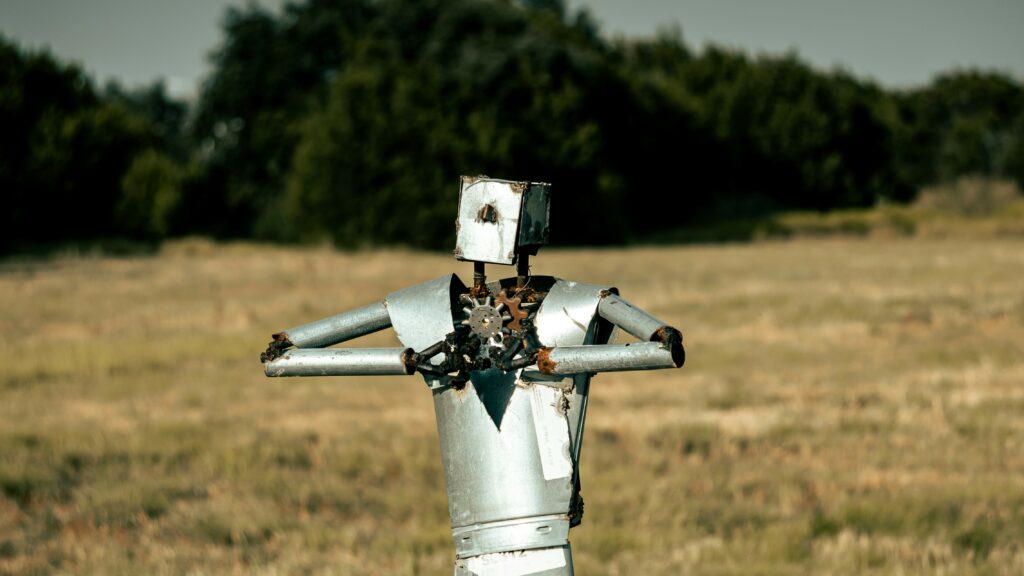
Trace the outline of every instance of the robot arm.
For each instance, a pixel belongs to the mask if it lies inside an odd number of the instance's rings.
[[[262,362],[267,363],[279,358],[288,348],[323,348],[388,328],[392,325],[385,302],[378,302],[351,311],[345,312],[280,332],[272,335],[273,340],[261,357]]]
[[[679,367],[683,365],[685,358],[681,332],[629,303],[612,291],[607,291],[602,294],[598,307],[598,315],[634,336],[641,339],[640,343],[549,347],[540,349],[537,353],[537,366],[541,373],[563,375],[572,374],[657,369]]]
[[[617,345],[590,345],[543,348],[538,351],[537,364],[539,371],[546,374],[567,375],[573,374],[657,369],[678,367],[682,366],[685,356],[680,340],[668,345],[658,342],[647,342]]]
[[[431,357],[445,350],[445,341],[429,347],[419,354],[410,348],[330,348],[327,347],[391,327],[392,322],[385,302],[379,302],[273,334],[273,340],[261,357],[266,375],[270,377],[314,376],[410,375],[418,371],[434,374],[439,372],[428,363]]]
[[[495,358],[493,363],[477,358],[476,350],[465,350],[466,343],[454,331],[447,338],[417,353],[410,348],[325,348],[388,327],[392,324],[385,303],[376,303],[277,333],[262,358],[267,377],[290,376],[410,375],[418,371],[429,375],[438,376],[494,366],[507,371],[526,367],[536,362],[539,372],[559,375],[681,367],[685,360],[681,332],[624,300],[612,291],[603,293],[597,309],[600,316],[644,341],[630,344],[542,347],[513,359],[515,348],[504,358]],[[440,353],[445,353],[445,362],[433,366],[428,360]]]
[[[677,340],[681,343],[683,337],[679,331],[631,304],[612,291],[604,291],[598,306],[598,314],[618,327],[643,341],[649,341],[667,343]]]
[[[330,349],[326,347],[381,330],[392,326],[385,302],[379,302],[273,334],[273,340],[261,356],[267,376],[408,375],[415,371],[415,355],[411,349],[394,348]]]
[[[411,348],[349,348],[291,349],[279,352],[273,357],[267,357],[268,353],[264,353],[263,358],[265,373],[268,377],[310,376],[358,376],[381,375],[411,375],[417,371],[434,375],[445,375],[446,371],[429,363],[430,358],[450,348],[446,341],[441,341],[417,353]]]
[[[354,376],[377,375],[410,375],[416,371],[416,356],[412,349],[392,348],[329,348],[327,349],[290,349],[264,364],[266,375],[272,377],[295,376]]]

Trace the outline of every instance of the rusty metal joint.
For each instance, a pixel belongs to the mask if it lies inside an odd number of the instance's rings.
[[[654,341],[660,342],[667,345],[671,345],[677,342],[682,343],[682,335],[679,330],[671,326],[665,325],[658,329],[652,336],[651,340]]]
[[[677,329],[667,325],[658,329],[653,335],[651,340],[658,342],[666,349],[670,351],[673,362],[677,368],[682,366],[685,362],[685,350],[683,346],[683,338],[682,333]]]
[[[536,351],[536,363],[539,371],[545,374],[554,374],[557,367],[557,363],[551,359],[550,355],[553,349],[550,347],[543,347]]]
[[[419,357],[412,348],[406,348],[401,352],[400,357],[403,364],[405,366],[406,374],[411,375],[417,371]]]
[[[267,348],[260,356],[260,360],[263,364],[269,362],[281,356],[288,348],[292,347],[292,344],[285,333],[277,333],[272,335],[273,340],[269,343]]]

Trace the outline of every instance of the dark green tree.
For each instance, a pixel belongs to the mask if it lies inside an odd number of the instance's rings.
[[[152,130],[147,122],[118,104],[105,101],[97,95],[88,78],[77,67],[61,64],[46,52],[28,52],[0,39],[0,123],[4,128],[0,133],[0,188],[5,204],[0,221],[6,233],[0,241],[0,251],[9,251],[14,248],[117,235],[121,232],[114,211],[119,195],[122,176],[139,150],[154,143]]]
[[[1001,73],[970,71],[961,71],[942,75],[926,87],[897,94],[901,124],[897,161],[907,180],[918,186],[949,180],[967,174],[1005,176],[1003,161],[1011,144],[1014,122],[1024,109],[1024,90],[1020,83]]]
[[[244,8],[229,8],[224,19],[224,40],[213,57],[214,71],[203,87],[191,135],[203,161],[194,194],[205,209],[194,214],[197,227],[221,235],[280,238],[286,235],[281,214],[285,183],[297,142],[299,121],[306,116],[312,106],[327,93],[327,85],[350,56],[358,36],[365,32],[373,12],[369,0],[313,0],[287,3],[279,16],[252,3]]]

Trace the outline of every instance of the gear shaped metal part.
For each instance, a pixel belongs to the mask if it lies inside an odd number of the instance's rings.
[[[461,323],[468,326],[473,333],[490,345],[497,347],[503,347],[503,331],[507,332],[504,326],[505,322],[512,320],[512,316],[506,313],[501,313],[506,304],[500,303],[493,305],[492,297],[486,296],[482,303],[468,295],[463,297],[463,302],[472,305],[462,308],[468,317]]]
[[[529,313],[521,308],[522,299],[518,296],[512,297],[508,297],[504,292],[500,292],[496,299],[497,304],[507,307],[511,320],[508,325],[508,328],[519,331],[523,329],[521,321],[527,318]]]

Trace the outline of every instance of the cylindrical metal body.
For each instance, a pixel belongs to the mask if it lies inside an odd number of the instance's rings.
[[[385,303],[379,302],[286,330],[279,334],[275,335],[275,339],[283,339],[298,348],[322,348],[336,344],[390,327],[391,321]]]
[[[629,302],[612,292],[606,292],[601,299],[597,312],[604,318],[634,336],[645,341],[655,340],[659,330],[667,325],[664,322],[652,316],[646,312],[633,306]]]
[[[538,356],[538,367],[543,373],[564,375],[590,373],[658,369],[678,367],[682,365],[682,346],[677,343],[671,346],[656,342],[642,342],[620,345],[586,346],[567,346],[542,349]]]
[[[267,376],[347,376],[370,375],[411,375],[415,369],[409,362],[409,357],[412,353],[412,349],[394,348],[369,348],[349,349],[294,349],[286,351],[279,357],[265,364],[265,372]]]
[[[445,377],[426,376],[433,394],[457,560],[456,574],[537,574],[566,576],[573,574],[567,538],[571,523],[578,520],[582,509],[578,493],[578,465],[590,374],[550,375],[528,368],[506,372],[493,368],[470,373],[470,382],[456,387]],[[596,316],[602,287],[578,284],[545,277],[530,277],[530,287],[547,293],[535,317],[536,337],[543,346],[570,346],[606,343],[612,328]],[[453,317],[449,297],[440,292],[453,284],[444,278],[389,295],[387,301],[393,324],[403,344],[419,351],[442,339],[460,320]],[[517,278],[502,280],[503,284],[514,286]],[[499,283],[488,284],[492,292],[498,291]],[[535,566],[525,559],[538,559]]]

